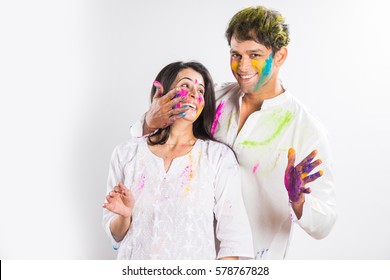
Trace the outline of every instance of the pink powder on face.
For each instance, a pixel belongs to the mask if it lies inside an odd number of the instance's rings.
[[[225,105],[225,103],[223,100],[218,106],[216,112],[215,118],[213,123],[212,126],[211,130],[211,134],[214,135],[218,123],[222,113],[222,111]]]
[[[189,92],[187,90],[183,89],[181,89],[176,95],[175,97],[180,97],[178,96],[185,98],[183,99],[187,99]],[[180,108],[181,107],[180,103],[177,103],[176,108]]]
[[[179,96],[182,97],[187,98],[189,92],[187,90],[183,89],[181,89],[178,93]]]

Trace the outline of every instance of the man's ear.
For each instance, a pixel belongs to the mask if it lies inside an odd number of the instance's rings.
[[[274,60],[274,64],[277,66],[282,66],[287,57],[288,53],[288,51],[286,47],[282,47],[280,50],[275,53]]]

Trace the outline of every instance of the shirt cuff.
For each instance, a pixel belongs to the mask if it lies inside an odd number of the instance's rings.
[[[120,248],[121,242],[116,242],[116,241],[113,237],[111,232],[110,227],[111,222],[115,216],[112,216],[106,224],[105,226],[105,230],[108,235],[110,238],[112,245],[112,246],[114,250],[118,250]]]
[[[158,130],[159,129],[156,129],[147,134],[143,135],[143,124],[144,120],[142,119],[143,120],[139,120],[134,124],[130,127],[130,133],[132,137],[137,138],[145,138],[155,134]]]
[[[297,222],[298,220],[298,219],[292,207],[292,205],[291,201],[287,202],[289,203],[290,214],[290,218],[292,222]]]

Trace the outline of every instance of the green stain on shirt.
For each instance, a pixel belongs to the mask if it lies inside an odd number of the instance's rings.
[[[293,113],[289,111],[286,111],[282,112],[275,112],[272,116],[271,120],[269,120],[275,123],[274,127],[276,127],[275,131],[266,139],[261,141],[252,141],[248,140],[241,142],[242,145],[252,147],[268,145],[271,142],[276,139],[286,126],[289,124],[293,117]]]

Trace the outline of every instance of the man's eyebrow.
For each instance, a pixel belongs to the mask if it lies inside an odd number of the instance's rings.
[[[265,52],[261,49],[254,49],[252,50],[248,50],[245,52],[250,53],[263,53]],[[231,49],[230,52],[231,54],[235,53],[234,54],[240,53],[238,51]]]
[[[183,79],[187,79],[193,82],[194,82],[191,78],[187,77],[182,77],[184,78],[181,78],[178,82],[182,81]],[[198,84],[205,88],[205,86],[203,84],[199,83]]]
[[[256,52],[264,53],[264,51],[260,49],[255,49],[253,50],[249,50],[246,52],[253,53],[258,53]]]

